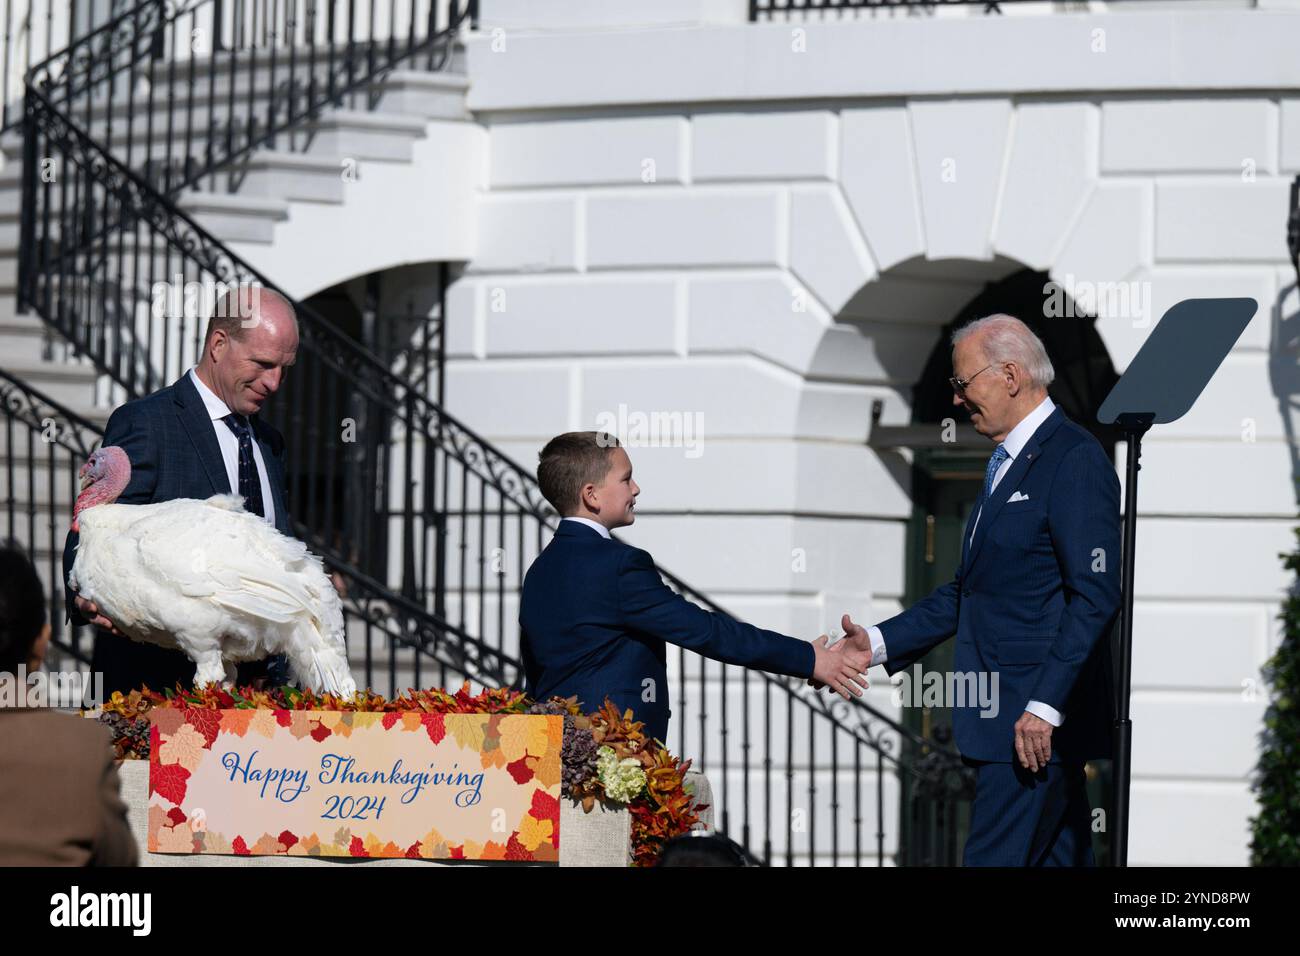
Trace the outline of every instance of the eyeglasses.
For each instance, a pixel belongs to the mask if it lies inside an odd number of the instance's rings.
[[[985,370],[994,367],[994,364],[989,364],[975,373],[968,379],[964,380],[956,377],[950,377],[949,381],[954,392],[960,396],[964,396],[967,389],[971,381]]]

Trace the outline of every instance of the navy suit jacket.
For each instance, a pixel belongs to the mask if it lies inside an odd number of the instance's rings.
[[[963,536],[963,554],[954,578],[904,612],[879,624],[887,653],[885,668],[892,675],[912,666],[939,643],[956,634],[954,670],[959,674],[998,675],[997,716],[982,716],[978,698],[953,707],[954,735],[961,754],[979,761],[1014,762],[1014,725],[1031,699],[1046,703],[1064,715],[1063,725],[1053,732],[1051,762],[1076,762],[1109,755],[1113,700],[1109,635],[1120,604],[1121,545],[1118,479],[1102,447],[1088,432],[1067,419],[1058,407],[1037,429],[984,504],[972,543],[970,526],[979,510],[973,511]],[[1018,492],[1029,499],[1008,502]]]
[[[215,494],[232,492],[212,420],[187,371],[177,382],[148,396],[125,403],[112,412],[100,447],[115,445],[125,450],[133,468],[129,484],[116,501],[127,504],[149,504],[183,498],[205,499]],[[181,652],[135,643],[100,631],[96,636],[93,667],[105,673],[105,693],[117,689],[128,690],[146,681],[154,690],[181,680],[187,687],[192,681],[195,667]],[[284,534],[292,534],[286,503],[283,466],[284,440],[279,432],[255,415],[249,418],[267,469],[275,511],[275,527]],[[79,538],[78,533],[70,531],[64,547],[63,570],[65,583],[72,567]],[[67,613],[74,625],[88,623],[74,605],[75,593],[65,587]]]
[[[812,677],[815,655],[810,643],[745,624],[698,607],[666,587],[648,552],[603,536],[594,529],[574,521],[562,521],[554,536],[526,573],[521,594],[520,619],[527,694],[536,700],[576,695],[588,712],[602,707],[607,696],[621,711],[629,707],[651,737],[666,741],[670,711],[665,641],[720,661],[805,678]]]

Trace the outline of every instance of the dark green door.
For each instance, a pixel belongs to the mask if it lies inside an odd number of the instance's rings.
[[[908,558],[904,603],[908,607],[954,577],[961,555],[961,536],[980,494],[987,457],[965,450],[916,449],[913,462],[913,514],[909,525]],[[904,862],[908,865],[958,865],[968,831],[971,775],[945,774],[919,778],[903,776],[901,833]],[[916,706],[905,697],[901,714],[904,726],[942,750],[954,750],[951,708],[944,706]],[[954,641],[949,639],[931,651],[919,664],[922,673],[952,671],[954,660]]]

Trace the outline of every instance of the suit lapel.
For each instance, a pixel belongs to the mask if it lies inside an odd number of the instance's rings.
[[[251,420],[267,473],[268,483],[270,484],[273,505],[275,512],[275,527],[284,533],[289,534],[287,509],[283,494],[284,482],[279,459],[273,454],[270,444],[265,437],[265,427],[255,415]]]
[[[973,541],[970,546],[968,561],[972,564],[978,555],[991,527],[1009,498],[1018,488],[1031,467],[1041,456],[1041,442],[1046,440],[1059,425],[1063,415],[1058,406],[1032,435],[983,506]]]
[[[232,493],[225,465],[216,436],[213,423],[187,371],[174,387],[174,395],[182,425],[193,443],[200,461],[215,493]]]
[[[972,527],[980,511],[978,503],[976,507],[972,509],[967,521],[962,538],[962,558],[961,565],[963,569],[969,569],[970,551],[972,536]]]

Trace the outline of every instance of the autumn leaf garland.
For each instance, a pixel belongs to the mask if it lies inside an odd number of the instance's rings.
[[[565,716],[562,746],[564,792],[590,812],[598,799],[627,804],[632,820],[632,859],[635,866],[653,865],[667,841],[697,826],[703,806],[694,803],[683,782],[691,761],[680,762],[658,741],[647,738],[631,710],[621,712],[607,700],[603,709],[584,716],[574,698],[535,702],[510,689],[486,689],[472,696],[467,682],[453,694],[440,689],[412,690],[391,699],[365,691],[348,698],[285,687],[273,690],[238,688],[170,689],[161,694],[144,687],[125,695],[115,691],[98,718],[111,729],[118,759],[148,759],[152,747],[160,747],[166,770],[151,782],[151,790],[176,803],[206,741],[209,745],[223,728],[240,734],[283,726],[296,736],[340,734],[347,736],[355,721],[412,722],[411,729],[423,729],[436,744],[449,735],[464,747],[483,748],[481,722],[460,719],[471,714],[552,714]],[[527,756],[533,736],[546,733],[533,722],[505,718],[492,757],[517,779],[528,780],[535,773]],[[520,845],[501,847],[502,858],[524,857],[542,843],[558,841],[559,803],[538,791],[527,831],[520,834]],[[359,839],[352,838],[352,855],[369,855]],[[245,854],[251,850],[237,838],[230,852]],[[319,721],[308,719],[304,711],[324,712]],[[158,710],[152,734],[148,714]],[[159,726],[169,741],[159,745]]]

